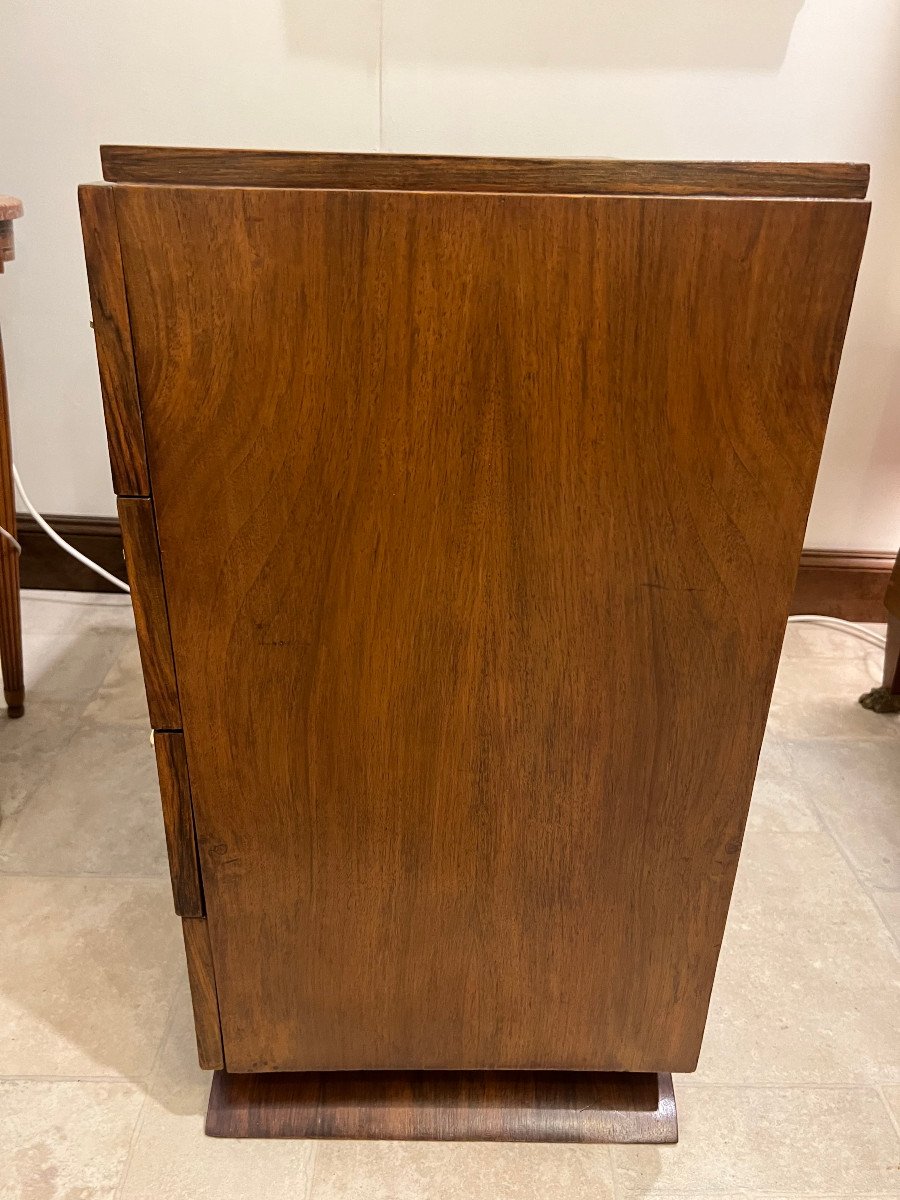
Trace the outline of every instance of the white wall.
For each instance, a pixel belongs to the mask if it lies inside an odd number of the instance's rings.
[[[52,513],[113,513],[76,205],[76,184],[99,178],[99,142],[667,158],[849,159],[871,161],[873,216],[807,540],[809,546],[895,550],[900,541],[900,1],[890,0],[184,0],[182,0],[5,0],[0,78],[0,190],[23,196],[27,215],[17,225],[18,257],[0,281],[0,316],[6,343],[16,458],[37,504]]]

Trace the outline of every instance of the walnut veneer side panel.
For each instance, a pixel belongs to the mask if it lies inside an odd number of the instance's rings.
[[[190,790],[190,783],[183,734],[179,731],[156,731],[154,739],[169,864],[176,914],[189,917],[201,917],[205,915]]]
[[[104,185],[82,185],[78,193],[94,333],[114,490],[119,496],[148,496],[150,490],[139,399],[131,346],[130,322],[125,291],[112,188]]]
[[[152,502],[149,498],[120,498],[117,504],[151,725],[156,729],[178,729],[182,724],[159,547]]]
[[[117,186],[116,199],[187,747],[226,1057],[231,1070],[500,1069],[691,1070],[696,1062],[868,215],[860,202],[324,192]]]
[[[208,924],[205,919],[186,917],[182,919],[182,925],[198,1052],[199,1065],[205,1069],[214,1070],[225,1069],[217,996],[215,970],[209,937]]]

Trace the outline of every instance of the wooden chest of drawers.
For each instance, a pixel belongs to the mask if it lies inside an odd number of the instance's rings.
[[[867,221],[866,168],[824,165],[593,163],[106,148],[103,183],[79,193],[110,446],[159,765],[176,909],[184,921],[201,1063],[217,1070],[211,1133],[672,1140],[675,1116],[667,1073],[695,1067]]]

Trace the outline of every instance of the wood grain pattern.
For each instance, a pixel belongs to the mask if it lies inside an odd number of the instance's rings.
[[[191,800],[189,775],[183,735],[180,731],[156,731],[154,738],[168,855],[176,914],[184,916],[200,917],[205,916]]]
[[[184,917],[182,922],[185,950],[194,1018],[199,1064],[203,1069],[214,1070],[225,1069],[217,996],[215,971],[209,937],[208,925],[205,919]]]
[[[599,1143],[673,1143],[679,1140],[671,1076],[544,1072],[402,1073],[397,1072],[234,1075],[217,1071],[212,1087],[205,1131],[211,1136],[249,1138],[310,1138]]]
[[[82,185],[78,192],[94,332],[114,490],[118,496],[148,496],[150,490],[138,393],[131,346],[130,325],[122,268],[112,189],[102,185]]]
[[[369,193],[120,186],[116,198],[184,722],[227,1061],[230,1071],[412,1069],[692,1070],[696,1061],[868,215],[868,204],[841,202]]]
[[[144,679],[151,725],[156,729],[176,729],[182,726],[158,541],[151,500],[142,498],[118,498],[118,509]]]
[[[863,622],[880,622],[884,620],[884,593],[895,559],[894,553],[833,548],[804,550],[801,555],[790,612],[795,613],[815,612]],[[27,588],[117,592],[115,588],[84,567],[49,540],[28,514],[18,513],[18,537],[24,548],[21,563],[22,587]],[[126,578],[118,518],[48,515],[49,523],[78,549],[121,578]],[[265,539],[269,531],[260,526],[258,536]]]
[[[11,719],[24,716],[24,676],[20,592],[20,565],[18,551],[4,538],[0,538],[0,662],[7,713]],[[12,450],[7,388],[2,340],[0,338],[0,525],[15,537],[17,533],[14,484],[12,473]]]
[[[801,197],[863,198],[868,188],[869,167],[861,163],[654,162],[619,160],[507,158],[381,154],[350,154],[120,146],[105,146],[100,148],[104,178],[115,182],[217,186],[512,192],[682,195],[755,195]]]
[[[885,618],[885,586],[890,580],[894,556],[886,552],[835,549],[802,551],[790,610],[791,614],[818,613],[859,622],[883,622]],[[119,593],[117,589],[79,563],[49,540],[29,514],[16,513],[16,534],[23,548],[19,564],[22,588],[33,589]],[[125,582],[126,577],[120,527],[117,518],[51,515],[46,520],[73,546]]]

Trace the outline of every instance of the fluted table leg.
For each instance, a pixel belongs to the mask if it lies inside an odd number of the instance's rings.
[[[21,620],[19,556],[14,547],[5,539],[0,539],[0,656],[5,697],[9,718],[21,717],[24,712],[24,685]],[[15,500],[12,473],[12,459],[7,390],[2,344],[0,339],[0,525],[16,536]]]

